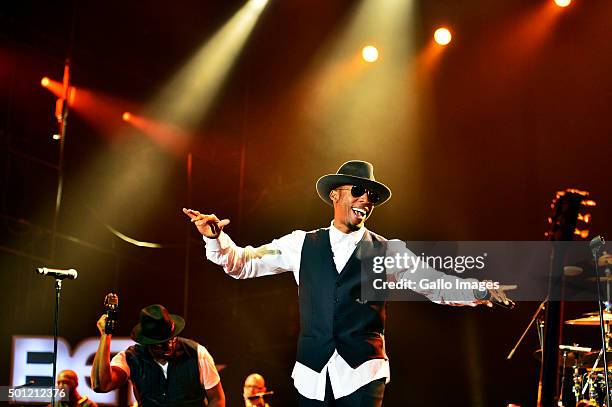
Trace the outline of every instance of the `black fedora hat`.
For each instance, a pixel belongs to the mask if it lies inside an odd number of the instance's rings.
[[[134,327],[131,333],[131,338],[137,343],[145,345],[156,344],[164,342],[178,335],[184,329],[185,321],[181,316],[170,314],[163,305],[155,304],[146,307],[141,310],[139,318],[140,323]]]
[[[318,179],[316,186],[317,192],[321,199],[330,205],[334,205],[329,196],[330,191],[342,185],[360,185],[379,194],[380,199],[374,206],[379,206],[386,202],[391,196],[391,190],[385,185],[375,180],[373,172],[373,165],[368,162],[357,160],[352,160],[344,163],[338,170],[336,174],[331,174],[325,175]]]

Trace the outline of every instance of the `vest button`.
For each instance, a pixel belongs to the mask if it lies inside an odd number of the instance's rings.
[[[341,283],[340,282],[336,282],[335,285],[336,287],[340,287],[341,285]]]

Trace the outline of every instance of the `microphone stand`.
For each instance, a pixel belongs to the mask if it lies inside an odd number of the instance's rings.
[[[52,379],[53,383],[51,395],[51,406],[54,407],[55,405],[55,383],[56,379],[57,359],[58,334],[59,316],[59,309],[60,299],[62,284],[62,280],[59,278],[55,278],[55,304],[54,327],[54,332],[53,355],[53,374]]]
[[[511,359],[519,346],[522,342],[528,331],[537,319],[540,313],[545,309],[545,305],[548,301],[548,295],[540,304],[528,325],[525,329],[515,345],[508,355],[507,360]],[[542,336],[540,333],[540,328],[538,325],[538,334],[540,338],[540,348],[543,349],[542,342]]]
[[[606,329],[603,318],[603,309],[601,301],[601,290],[599,274],[599,265],[597,261],[597,254],[604,242],[602,237],[601,244],[591,245],[591,249],[593,253],[593,257],[595,260],[595,278],[597,286],[597,304],[599,307],[599,327],[601,331],[601,350],[604,362],[604,377],[606,381],[606,406],[610,406],[610,381],[608,378],[608,356],[607,358],[608,348],[606,342]],[[596,238],[592,240],[598,239]]]
[[[597,253],[598,255],[599,250],[604,243],[603,238],[597,237],[591,241],[591,248],[595,264],[595,268],[597,291],[597,297],[599,313],[602,348],[603,363],[606,392],[606,406],[610,406],[610,390],[608,374],[607,347],[606,338],[606,333],[604,321],[604,314],[602,304],[602,299],[600,283],[600,279]]]

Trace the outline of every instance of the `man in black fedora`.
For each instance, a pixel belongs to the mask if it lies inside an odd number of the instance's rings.
[[[373,247],[384,247],[386,239],[366,229],[364,225],[375,208],[385,203],[391,196],[390,188],[375,180],[372,164],[357,160],[344,163],[336,173],[323,176],[316,182],[316,190],[321,199],[333,207],[334,217],[330,226],[310,232],[298,230],[258,248],[237,246],[223,230],[230,221],[189,209],[182,209],[205,238],[207,259],[224,267],[226,274],[239,279],[292,272],[299,287],[299,298],[301,327],[297,349],[297,359],[292,375],[298,396],[300,406],[381,406],[385,387],[390,377],[389,362],[385,351],[384,332],[386,313],[385,301],[365,301],[360,298],[361,276],[361,259],[356,253],[358,244],[371,242]],[[420,290],[432,301],[455,305],[486,303],[484,295],[479,301],[471,290],[460,291],[449,301],[440,290]],[[502,302],[506,300],[502,290],[489,293]],[[457,278],[433,270],[437,277]]]
[[[108,392],[116,389],[125,384],[128,379],[132,382],[135,396],[139,406],[202,406],[207,398],[209,406],[225,407],[225,398],[219,375],[211,355],[203,346],[193,341],[178,336],[185,326],[185,320],[177,315],[170,314],[164,306],[156,304],[143,308],[140,313],[140,322],[132,330],[131,337],[137,344],[117,354],[110,361],[110,346],[112,334],[105,333],[107,315],[102,315],[97,323],[101,338],[92,366],[92,384],[96,392]]]

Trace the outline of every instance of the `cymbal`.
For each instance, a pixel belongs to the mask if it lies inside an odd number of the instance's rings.
[[[582,366],[583,364],[581,358],[576,353],[572,352],[567,352],[565,364],[565,368],[566,367]],[[542,349],[537,349],[533,354],[538,361],[542,361]],[[560,352],[558,365],[560,369],[563,367],[563,354],[564,353]]]
[[[598,357],[601,351],[593,351],[582,356],[580,360],[581,364],[588,369],[592,368],[595,361]],[[608,366],[612,365],[612,350],[607,350],[606,355],[608,362]],[[603,368],[603,354],[598,364],[598,368]]]
[[[593,312],[583,313],[583,315],[584,317],[599,316],[599,312],[597,311]],[[612,312],[604,309],[604,315],[607,314],[612,315]]]
[[[565,324],[571,325],[590,326],[596,326],[600,324],[599,313],[589,313],[584,317],[571,320],[565,320]],[[603,315],[604,323],[612,323],[612,313],[606,311]]]
[[[604,254],[598,258],[598,265],[601,267],[612,265],[612,254],[611,254],[604,252]],[[608,274],[609,275],[602,275],[600,276],[600,280],[601,282],[605,282],[612,281],[612,276],[609,272],[609,267],[604,274]],[[585,280],[592,282],[596,282],[597,281],[596,277],[590,277]]]
[[[602,267],[604,266],[611,265],[612,265],[612,254],[610,254],[604,251],[602,257],[601,255],[598,259],[598,265]]]
[[[601,281],[599,282],[605,282],[612,281],[612,276],[600,276],[599,280]],[[589,277],[585,280],[591,282],[596,282],[596,277]]]

